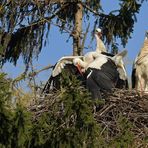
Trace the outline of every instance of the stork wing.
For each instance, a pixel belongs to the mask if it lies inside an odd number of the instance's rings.
[[[82,58],[83,60],[83,56],[64,56],[66,57],[61,57],[63,58],[59,59],[54,68],[52,72],[52,76],[54,77],[58,75],[60,73],[61,73],[62,70],[66,64],[73,64],[73,59],[76,58]]]
[[[111,58],[116,64],[117,66],[119,64],[122,59],[126,56],[127,52],[127,50],[123,50],[123,51],[119,53],[112,57]]]

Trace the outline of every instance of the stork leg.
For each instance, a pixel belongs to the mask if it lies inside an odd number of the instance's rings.
[[[139,76],[138,74],[136,84],[136,89],[138,93],[140,96],[141,98],[143,96],[144,88],[144,82],[140,74]]]
[[[146,94],[147,96],[148,92],[148,78],[146,76],[145,80],[143,77],[144,89],[144,94]]]

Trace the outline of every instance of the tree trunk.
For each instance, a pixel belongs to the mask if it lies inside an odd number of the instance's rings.
[[[76,6],[75,20],[74,25],[75,26],[74,30],[73,45],[73,55],[82,55],[82,51],[81,40],[82,26],[82,21],[83,13],[82,15],[83,8],[81,4],[82,3],[77,3]]]

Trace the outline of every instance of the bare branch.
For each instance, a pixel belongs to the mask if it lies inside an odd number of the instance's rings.
[[[86,31],[83,37],[81,48],[82,50],[84,47],[84,46],[88,32],[89,30],[90,24],[89,22],[87,29],[86,27]]]
[[[45,70],[47,70],[51,68],[53,68],[53,66],[49,64],[49,65],[37,71],[31,72],[28,74],[28,77],[33,77],[41,72]]]
[[[109,16],[102,13],[97,12],[89,7],[89,6],[82,2],[81,1],[82,6],[87,9],[94,14],[100,16],[107,16],[105,17]]]
[[[36,75],[45,70],[47,70],[51,68],[53,68],[53,66],[49,64],[49,65],[37,71],[30,72],[29,74],[26,74],[26,71],[21,74],[16,78],[13,80],[13,83],[15,83],[25,79],[28,78],[36,76]]]
[[[25,28],[30,28],[34,26],[38,26],[43,25],[48,22],[49,23],[50,23],[52,19],[56,16],[64,9],[65,9],[66,6],[68,6],[68,4],[64,4],[57,12],[53,13],[53,15],[49,17],[45,17],[40,19],[40,20],[37,21],[32,23],[28,26],[20,28],[20,29]]]

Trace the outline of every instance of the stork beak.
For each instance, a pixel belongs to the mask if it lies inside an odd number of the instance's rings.
[[[83,75],[83,73],[81,69],[81,67],[78,63],[76,66],[77,67],[79,72],[80,72],[81,75]]]

